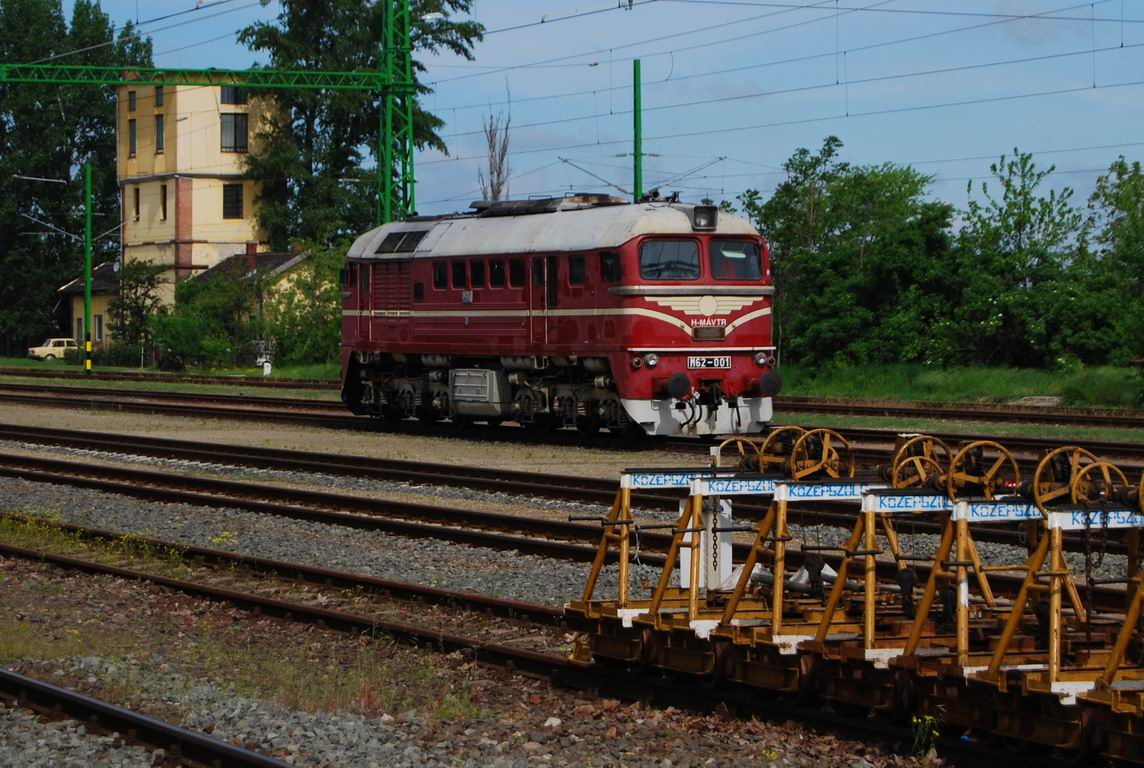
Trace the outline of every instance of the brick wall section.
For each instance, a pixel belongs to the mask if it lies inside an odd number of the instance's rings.
[[[175,214],[175,264],[176,282],[180,281],[191,275],[192,258],[193,218],[192,198],[193,178],[176,177],[175,182],[176,209]]]

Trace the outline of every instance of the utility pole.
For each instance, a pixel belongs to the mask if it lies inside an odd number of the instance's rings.
[[[93,249],[92,226],[93,203],[92,194],[92,165],[90,159],[84,163],[85,211],[85,287],[84,291],[85,305],[84,336],[85,342],[84,365],[85,373],[92,374],[92,335],[91,331],[92,307],[92,263]]]
[[[643,157],[642,146],[641,70],[640,59],[636,58],[633,62],[633,122],[634,136],[633,155],[634,159],[633,202],[638,202],[643,195],[642,161]]]
[[[413,82],[409,0],[389,0],[384,7],[382,37],[383,80],[387,85],[380,95],[380,150],[378,154],[378,202],[376,223],[380,225],[395,219],[404,219],[415,212],[413,118],[415,95]],[[395,157],[395,140],[399,148],[399,156]]]

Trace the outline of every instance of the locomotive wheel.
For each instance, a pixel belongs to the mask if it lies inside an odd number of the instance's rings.
[[[901,462],[895,462],[891,476],[892,487],[896,489],[923,488],[927,486],[932,478],[940,478],[948,470],[933,458],[925,456],[909,456]]]
[[[1009,451],[996,442],[983,440],[969,443],[961,447],[950,462],[949,471],[946,477],[946,488],[951,500],[956,501],[960,490],[971,486],[979,491],[985,499],[993,499],[999,489],[1010,484],[1016,487],[1020,481],[1020,472],[1016,460]],[[985,449],[994,451],[1000,455],[987,467],[974,465],[977,459],[983,456]]]
[[[1107,501],[1114,492],[1129,485],[1124,473],[1116,465],[1102,461],[1097,461],[1082,468],[1076,475],[1069,490],[1072,503],[1090,506]]]
[[[951,453],[946,443],[939,438],[926,435],[916,435],[905,442],[896,450],[892,460],[890,477],[893,488],[925,487],[932,476],[936,477],[948,472]]]
[[[1034,503],[1041,512],[1047,515],[1049,505],[1063,498],[1068,498],[1081,470],[1091,464],[1099,462],[1099,458],[1089,451],[1078,446],[1064,446],[1044,454],[1036,469],[1033,478],[1032,494]],[[1061,468],[1067,459],[1069,473],[1067,478],[1054,477],[1053,473]]]
[[[718,468],[727,466],[750,471],[758,471],[761,463],[761,455],[759,445],[749,439],[738,437],[734,437],[723,441],[716,449],[712,457],[713,467]],[[733,446],[733,450],[729,451],[728,463],[724,465],[723,452],[729,446]]]
[[[774,469],[784,471],[790,459],[790,454],[784,451],[784,445],[789,444],[793,447],[794,442],[807,432],[804,428],[793,425],[774,428],[767,436],[759,449],[759,471],[764,474]]]
[[[848,442],[838,433],[829,429],[815,429],[804,433],[795,443],[791,456],[791,479],[800,480],[821,473],[833,479],[854,477],[855,471],[855,464],[852,450]]]

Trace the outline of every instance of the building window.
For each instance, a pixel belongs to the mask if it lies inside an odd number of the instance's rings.
[[[135,221],[140,221],[140,190],[138,186],[133,188],[133,216]]]
[[[136,110],[136,91],[128,91],[128,111],[133,112]]]
[[[128,135],[129,145],[128,149],[129,157],[133,157],[136,155],[137,143],[137,128],[135,119],[129,119],[128,124]]]
[[[223,219],[236,219],[243,218],[243,186],[240,182],[236,184],[223,184]]]
[[[160,85],[155,86],[154,103],[154,107],[160,107],[164,105],[164,87]]]
[[[167,220],[167,185],[163,183],[160,187],[160,206],[161,220]]]
[[[103,316],[100,314],[93,315],[94,337],[93,341],[100,344],[103,340]]]
[[[164,152],[165,142],[165,134],[164,136],[165,122],[164,115],[155,115],[155,150],[156,154],[160,154]]]
[[[234,85],[223,85],[221,88],[221,96],[220,100],[222,104],[242,105],[247,103],[247,96],[244,90]]]
[[[225,152],[248,152],[248,116],[243,113],[222,113],[221,118],[221,150]]]

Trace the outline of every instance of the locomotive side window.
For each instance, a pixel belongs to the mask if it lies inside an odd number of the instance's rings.
[[[447,288],[447,267],[445,262],[438,261],[433,263],[433,284],[435,289],[443,289]]]
[[[504,259],[495,258],[490,260],[489,265],[489,286],[493,288],[505,288],[506,278]]]
[[[691,240],[649,240],[642,243],[640,249],[640,275],[642,279],[661,280],[690,280],[698,278],[700,273],[698,242]]]
[[[508,260],[508,280],[510,287],[518,288],[523,286],[525,282],[525,263],[523,258],[517,257],[513,257]]]
[[[363,297],[369,295],[370,287],[370,265],[366,264],[361,264],[358,271],[359,279],[359,292]]]
[[[622,269],[619,254],[614,252],[602,252],[600,255],[600,265],[601,277],[604,282],[620,282],[622,278]]]
[[[451,261],[452,283],[454,289],[463,289],[467,288],[466,279],[466,266],[464,261]]]
[[[415,282],[413,288],[413,297],[414,301],[422,301],[424,298],[424,284],[420,282]]]
[[[710,270],[715,279],[724,280],[758,280],[762,278],[762,267],[759,248],[756,243],[732,240],[713,240],[709,242]]]
[[[585,281],[586,273],[585,259],[583,255],[572,256],[569,260],[569,285],[583,285]]]
[[[346,291],[352,287],[353,275],[351,266],[346,266],[341,268],[339,278],[340,276],[340,284]]]
[[[546,299],[548,308],[554,308],[558,306],[559,293],[560,283],[558,279],[559,273],[558,269],[559,263],[556,256],[547,256],[547,284]]]
[[[485,274],[486,276],[485,262],[482,260],[471,260],[470,265],[471,287],[475,289],[484,287],[486,283]]]
[[[536,287],[540,287],[544,285],[544,265],[542,257],[536,257],[532,259],[532,271],[533,285]]]

